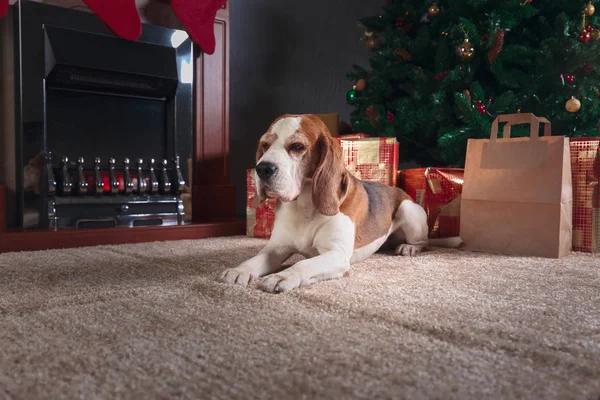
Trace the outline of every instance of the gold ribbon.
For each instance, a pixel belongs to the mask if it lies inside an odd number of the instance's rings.
[[[458,217],[460,216],[461,202],[461,196],[459,195],[450,202],[444,205],[440,206],[440,216]]]

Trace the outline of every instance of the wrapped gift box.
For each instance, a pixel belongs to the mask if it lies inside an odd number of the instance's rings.
[[[349,140],[340,138],[345,164],[349,171],[360,179],[384,183],[392,186],[396,185],[399,146],[395,138],[357,138]],[[247,236],[263,238],[269,238],[274,225],[276,200],[270,199],[255,207],[254,200],[256,193],[254,169],[248,169],[246,173],[247,205],[246,203]]]
[[[374,182],[378,182],[392,186],[396,186],[397,180],[398,161],[399,145],[396,139],[387,137],[375,138],[368,137],[362,138],[348,138],[344,134],[339,140],[342,148],[344,161],[347,168],[353,175],[362,180]]]
[[[256,194],[255,177],[255,169],[247,169],[246,174],[246,187],[247,191],[246,196],[247,201],[246,208],[246,220],[247,218],[246,232],[247,236],[261,238],[270,238],[273,227],[274,226],[276,199],[268,199],[256,206],[254,203]]]
[[[458,236],[460,225],[460,206],[463,182],[464,170],[456,168],[439,168],[429,167],[427,168],[417,168],[398,171],[398,186],[411,196],[416,203],[420,205],[426,210],[428,216],[429,238],[437,238]]]
[[[573,193],[573,230],[572,247],[573,251],[600,252],[600,187],[599,183],[600,177],[600,137],[589,137],[587,138],[570,138],[570,147]]]

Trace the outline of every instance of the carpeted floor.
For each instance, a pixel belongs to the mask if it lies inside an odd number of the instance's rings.
[[[218,399],[316,398],[505,399],[598,399],[600,392],[600,256],[573,254],[562,261],[494,256],[450,250],[435,250],[411,259],[381,254],[353,267],[351,276],[277,295],[221,284],[213,281],[224,268],[234,266],[260,249],[265,241],[241,237],[117,246],[25,253],[0,254],[0,399],[151,399],[155,398]]]

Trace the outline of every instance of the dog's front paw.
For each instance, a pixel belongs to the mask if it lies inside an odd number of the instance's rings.
[[[245,287],[252,281],[253,277],[245,268],[238,267],[236,268],[231,268],[227,269],[219,276],[218,281],[229,284],[234,284],[239,285]]]
[[[423,245],[422,245],[400,244],[395,250],[395,254],[397,255],[408,256],[415,256],[421,252],[421,251],[424,247],[424,245]]]
[[[259,281],[258,282],[257,287],[261,290],[270,293],[278,293],[291,290],[299,287],[301,282],[300,278],[293,274],[287,274],[284,272],[276,274],[273,274],[266,276]]]

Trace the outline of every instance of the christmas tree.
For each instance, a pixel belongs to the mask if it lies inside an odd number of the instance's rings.
[[[463,166],[468,138],[489,138],[491,124],[497,115],[522,112],[532,113],[550,119],[553,135],[580,136],[597,135],[600,112],[600,39],[600,28],[593,4],[587,1],[537,0],[444,0],[426,3],[421,0],[391,0],[382,9],[380,15],[363,18],[360,22],[365,31],[365,42],[371,53],[369,69],[356,65],[348,75],[354,86],[347,94],[347,102],[354,107],[351,113],[351,127],[353,131],[398,138],[403,160],[413,159],[422,165]],[[512,136],[528,135],[530,127],[512,128]]]

